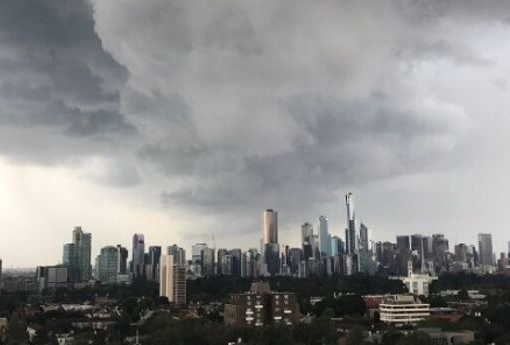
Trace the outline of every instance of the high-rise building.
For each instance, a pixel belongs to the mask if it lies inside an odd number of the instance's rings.
[[[369,230],[366,226],[365,224],[361,223],[360,226],[360,236],[359,251],[364,251],[366,252],[371,250],[370,245],[370,241]]]
[[[415,235],[411,235],[411,249],[413,256],[413,267],[419,268],[422,272],[424,270],[422,270],[424,263],[424,255],[423,240],[423,236],[420,234],[413,234]]]
[[[197,243],[192,246],[191,272],[192,271],[195,275],[199,276],[203,276],[202,270],[203,266],[202,261],[202,251],[207,248],[207,244],[205,243]]]
[[[142,277],[144,274],[144,270],[145,248],[145,242],[143,234],[134,234],[133,238],[132,251],[132,255],[131,270],[135,278],[136,277]]]
[[[277,211],[270,209],[268,209],[263,212],[263,236],[262,240],[263,248],[263,263],[265,266],[265,271],[270,275],[275,275],[279,273],[280,265],[279,251],[278,238],[278,226]]]
[[[226,254],[221,256],[221,262],[220,260],[221,270],[221,274],[224,276],[232,276],[234,273],[234,257],[230,254]]]
[[[268,209],[263,212],[263,244],[278,243],[278,225],[277,212],[271,209]]]
[[[117,252],[118,260],[117,273],[123,275],[127,273],[127,266],[128,252],[127,248],[120,246],[122,245],[117,245]]]
[[[113,284],[117,283],[118,269],[119,261],[118,248],[113,246],[108,246],[101,248],[100,253],[98,257],[97,264],[97,279],[105,284]]]
[[[233,259],[232,268],[232,275],[238,277],[242,276],[241,275],[241,265],[242,253],[241,249],[230,249],[229,252]]]
[[[63,265],[68,268],[69,275],[71,282],[86,282],[90,280],[92,276],[91,255],[91,233],[84,233],[80,227],[75,227],[72,234],[73,242],[64,245],[63,256]]]
[[[171,245],[173,246],[168,246],[167,249],[167,255],[173,255],[174,257],[174,261],[175,263],[184,267],[186,266],[186,253],[185,249],[182,248],[175,244]]]
[[[159,269],[160,295],[168,298],[169,302],[182,305],[186,304],[186,285],[185,268],[175,263],[173,255],[161,255]]]
[[[337,236],[333,236],[331,239],[332,255],[333,256],[340,255],[344,254],[345,250],[344,242],[341,238]]]
[[[319,219],[318,233],[319,237],[319,244],[320,256],[331,256],[331,238],[328,229],[328,218],[324,216],[320,216]]]
[[[397,249],[410,249],[410,240],[408,235],[401,235],[396,237],[396,243]]]
[[[161,246],[150,246],[148,252],[147,256],[147,260],[145,260],[145,276],[147,280],[158,281],[159,267],[159,263],[162,252]]]
[[[305,223],[301,226],[301,234],[302,246],[304,258],[304,260],[308,260],[311,257],[313,257],[313,244],[314,238],[313,231],[313,227],[309,222]]]
[[[356,226],[355,214],[354,203],[354,195],[351,193],[347,193],[345,199],[346,199],[347,215],[347,219],[346,238],[345,236],[346,244],[346,253],[350,254],[354,254],[357,252],[357,248],[356,241],[357,243]]]
[[[456,245],[455,244],[454,249],[455,261],[464,263],[468,261],[468,249],[467,245],[463,243],[460,243]]]
[[[492,235],[487,233],[478,234],[479,258],[479,265],[483,268],[487,268],[494,265],[494,256],[492,242]]]
[[[207,277],[214,276],[216,271],[215,262],[215,250],[212,248],[206,248],[202,250],[202,253],[203,275]]]

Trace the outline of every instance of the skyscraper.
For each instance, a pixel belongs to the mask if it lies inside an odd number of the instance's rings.
[[[263,244],[278,243],[278,227],[277,212],[271,209],[268,209],[263,212]]]
[[[365,224],[361,223],[360,226],[360,237],[359,250],[361,251],[365,251],[365,252],[370,250],[370,241],[369,230],[366,226]]]
[[[357,243],[355,214],[354,203],[354,195],[351,193],[347,193],[345,199],[346,197],[347,216],[346,241],[346,252],[349,254],[355,254],[357,250],[356,241]]]
[[[167,297],[170,303],[180,304],[182,305],[186,304],[186,285],[185,268],[175,263],[173,255],[162,255],[160,259],[159,271],[160,292],[160,296]]]
[[[203,275],[207,277],[214,276],[216,271],[215,266],[215,250],[212,248],[204,248],[202,252],[202,253]]]
[[[319,227],[318,231],[319,239],[319,245],[320,255],[323,256],[331,256],[331,238],[328,229],[328,221],[327,217],[323,216],[319,216]]]
[[[118,260],[117,273],[122,275],[127,273],[127,266],[128,250],[120,245],[117,245],[117,252]]]
[[[410,249],[410,240],[408,235],[401,235],[396,237],[396,241],[397,249]]]
[[[268,209],[263,212],[263,237],[262,241],[263,245],[263,262],[265,266],[266,271],[270,276],[275,275],[279,272],[280,264],[279,252],[278,237],[278,225],[277,212],[271,209]]]
[[[90,280],[92,276],[91,255],[91,233],[84,233],[80,227],[75,227],[72,234],[73,242],[64,245],[63,254],[63,263],[68,269],[71,282],[86,282]]]
[[[175,263],[184,267],[186,266],[186,253],[185,249],[182,248],[175,244],[172,245],[167,247],[167,255],[173,255],[174,257],[174,261]]]
[[[478,233],[479,256],[479,265],[483,268],[487,268],[494,265],[494,257],[492,243],[492,235],[487,233]]]
[[[192,246],[192,255],[191,270],[194,274],[198,276],[202,276],[203,275],[202,268],[203,270],[202,255],[202,251],[207,248],[207,244],[205,243],[197,243]]]
[[[132,244],[132,252],[131,271],[135,278],[143,276],[144,265],[145,243],[143,234],[134,234]]]
[[[159,263],[162,252],[161,246],[150,246],[148,250],[148,257],[145,263],[145,273],[146,279],[153,281],[157,281],[159,270]]]
[[[311,224],[307,222],[302,225],[301,228],[302,250],[303,249],[304,260],[308,260],[309,258],[313,256],[313,228]]]
[[[111,246],[107,246],[100,249],[100,255],[98,256],[97,265],[97,279],[105,284],[113,284],[117,283],[118,269],[119,258],[118,251],[117,247]]]

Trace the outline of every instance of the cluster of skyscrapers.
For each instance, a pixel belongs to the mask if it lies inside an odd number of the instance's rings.
[[[441,233],[428,236],[418,234],[397,236],[395,242],[372,241],[370,229],[356,218],[353,193],[345,195],[346,223],[343,239],[330,233],[328,217],[319,215],[316,228],[309,222],[303,223],[300,230],[301,246],[293,247],[280,243],[278,233],[278,212],[269,208],[262,213],[262,236],[259,248],[251,248],[244,251],[239,248],[229,249],[212,247],[205,243],[197,243],[191,247],[191,257],[187,259],[185,249],[174,244],[165,248],[154,246],[145,247],[144,234],[133,234],[130,261],[127,249],[120,245],[103,247],[95,260],[94,270],[91,261],[91,249],[92,235],[77,227],[72,231],[72,242],[64,245],[61,265],[37,267],[36,285],[39,290],[70,286],[80,287],[95,280],[107,284],[129,283],[135,279],[144,279],[159,282],[161,293],[178,304],[185,300],[185,279],[216,276],[253,277],[285,276],[306,277],[313,275],[348,275],[358,272],[372,273],[380,272],[393,276],[409,276],[409,266],[417,273],[435,275],[445,272],[470,271],[484,273],[509,270],[508,253],[502,253],[497,260],[493,251],[491,234],[478,234],[478,246],[462,243],[457,244],[450,251],[449,242]]]

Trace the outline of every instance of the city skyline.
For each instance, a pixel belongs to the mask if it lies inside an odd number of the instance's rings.
[[[315,2],[287,0],[256,4],[221,0],[199,7],[187,2],[148,0],[138,4],[92,0],[37,1],[21,0],[0,3],[0,235],[0,256],[6,268],[52,264],[59,260],[62,243],[69,243],[69,230],[78,225],[93,233],[92,253],[97,254],[103,246],[119,244],[130,249],[132,233],[144,233],[148,245],[176,243],[189,249],[194,243],[215,241],[218,246],[229,248],[257,246],[260,240],[260,213],[271,207],[279,212],[278,243],[299,244],[303,222],[312,222],[315,230],[319,215],[327,216],[329,235],[344,237],[345,221],[344,194],[351,190],[356,196],[356,219],[365,224],[377,239],[392,239],[399,234],[444,234],[454,244],[468,238],[476,244],[478,233],[491,233],[495,252],[506,251],[508,220],[510,160],[505,149],[510,146],[509,88],[509,2],[339,1]]]

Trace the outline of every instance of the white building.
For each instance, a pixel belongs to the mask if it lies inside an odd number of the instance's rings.
[[[419,274],[413,272],[412,262],[410,260],[408,263],[408,275],[405,277],[390,277],[390,279],[397,279],[402,281],[406,286],[409,292],[410,293],[416,296],[423,296],[428,297],[429,293],[429,287],[432,281],[439,279],[435,276],[431,276],[428,274]]]
[[[174,255],[161,255],[160,262],[160,281],[159,279],[160,287],[160,296],[167,297],[170,303],[182,304],[186,304],[186,285],[185,268],[180,265],[174,264]]]
[[[428,304],[417,301],[414,296],[406,295],[395,295],[388,298],[379,303],[380,321],[398,326],[408,324],[413,324],[430,316],[430,305]]]

